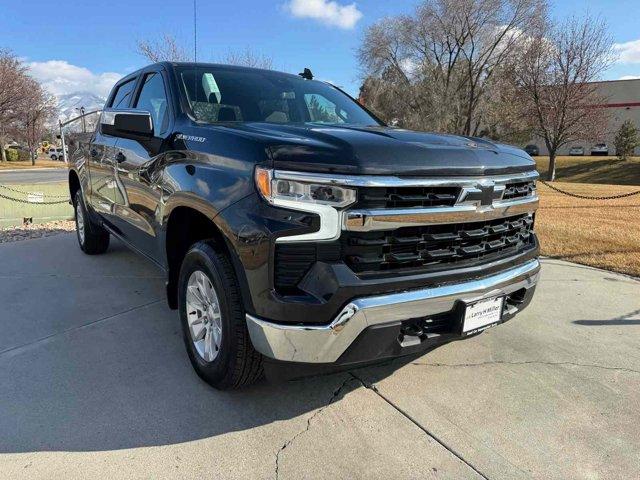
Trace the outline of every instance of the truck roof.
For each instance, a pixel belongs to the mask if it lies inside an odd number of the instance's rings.
[[[268,72],[274,74],[279,74],[287,76],[298,77],[297,75],[290,73],[274,70],[251,67],[207,62],[175,62],[163,61],[148,65],[126,76],[128,77],[135,74],[151,66],[163,66],[172,68],[177,67],[194,67],[217,68],[223,68],[228,70],[247,71],[255,71]]]

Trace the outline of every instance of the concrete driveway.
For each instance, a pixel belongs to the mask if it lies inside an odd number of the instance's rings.
[[[56,479],[93,478],[401,478],[502,479],[525,478],[592,479],[639,478],[640,472],[640,281],[568,263],[546,261],[537,297],[529,310],[511,322],[467,341],[450,344],[424,356],[353,372],[275,385],[263,384],[238,392],[218,392],[208,387],[193,373],[184,351],[176,315],[164,305],[162,274],[115,242],[106,256],[88,257],[80,253],[71,234],[0,246],[0,478]]]

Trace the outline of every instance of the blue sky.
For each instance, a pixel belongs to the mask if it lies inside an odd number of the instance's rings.
[[[0,10],[5,21],[0,29],[0,48],[8,48],[32,64],[32,73],[55,93],[86,90],[104,94],[116,78],[148,63],[135,52],[136,40],[153,39],[165,32],[172,34],[187,45],[192,46],[193,18],[192,1],[166,0],[111,0],[107,2],[84,0],[0,0]],[[198,0],[199,58],[203,60],[222,60],[229,50],[242,50],[247,48],[272,57],[279,69],[296,73],[306,66],[311,67],[317,77],[332,81],[352,94],[357,93],[359,83],[355,54],[365,28],[387,15],[410,12],[418,0],[346,0],[244,0],[224,1]],[[609,79],[640,76],[640,37],[638,0],[589,0],[588,12],[594,15],[601,15],[608,23],[623,59],[605,75]],[[586,2],[574,0],[552,0],[552,13],[557,18],[585,14]]]

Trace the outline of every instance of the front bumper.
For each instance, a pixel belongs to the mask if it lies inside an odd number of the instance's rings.
[[[365,330],[388,324],[396,324],[418,318],[430,317],[450,313],[453,323],[460,301],[469,302],[504,294],[508,300],[505,305],[504,320],[510,318],[528,303],[539,278],[540,262],[535,258],[523,264],[486,277],[464,282],[381,295],[356,298],[349,302],[330,323],[325,325],[283,324],[274,323],[247,314],[247,325],[254,347],[265,356],[280,361],[320,364],[329,364],[338,362]],[[450,340],[463,335],[456,334],[442,335],[433,333],[427,340],[429,345]],[[517,300],[509,301],[509,296],[517,293]]]

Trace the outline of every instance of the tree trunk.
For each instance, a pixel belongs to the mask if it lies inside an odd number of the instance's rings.
[[[2,163],[7,161],[5,149],[4,134],[3,136],[2,131],[0,131],[0,155]]]
[[[549,161],[548,176],[547,180],[551,182],[555,180],[556,166],[556,153],[555,149],[549,152]]]
[[[31,160],[32,166],[35,166],[35,158],[33,154],[33,150],[31,142],[28,142],[28,152]]]

